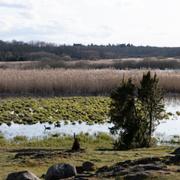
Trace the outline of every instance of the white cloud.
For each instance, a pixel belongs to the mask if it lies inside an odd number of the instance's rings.
[[[176,46],[180,46],[180,24],[178,20],[180,13],[179,9],[180,5],[179,0],[112,0],[36,0],[0,0],[0,39],[9,40],[15,39],[28,41],[33,40],[39,40],[55,42],[61,44],[65,43],[69,44],[76,43],[86,43],[84,44],[93,43],[99,44],[116,43],[132,43],[136,45]]]

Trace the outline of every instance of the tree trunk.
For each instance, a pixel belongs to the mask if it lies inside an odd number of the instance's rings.
[[[150,115],[150,119],[149,132],[149,147],[151,143],[152,129],[153,118],[152,115],[152,106],[150,112],[150,113],[149,117]]]

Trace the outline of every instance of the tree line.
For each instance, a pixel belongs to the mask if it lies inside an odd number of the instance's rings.
[[[13,41],[9,42],[5,41],[0,41],[0,61],[16,61],[39,60],[49,59],[59,60],[69,60],[74,59],[72,60],[81,59],[114,59],[118,58],[137,57],[151,57],[155,56],[162,57],[176,57],[180,56],[180,47],[173,48],[167,47],[162,47],[140,46],[135,46],[131,44],[119,44],[115,45],[111,44],[107,45],[93,45],[95,44],[87,45],[78,44],[68,45],[59,45],[51,43],[39,42],[31,42]]]

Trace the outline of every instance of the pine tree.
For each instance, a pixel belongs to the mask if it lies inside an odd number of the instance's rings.
[[[136,133],[136,129],[137,121],[135,107],[135,94],[136,89],[130,78],[127,82],[123,81],[121,86],[114,90],[111,95],[112,102],[111,105],[110,113],[111,121],[114,125],[115,126],[110,129],[112,134],[117,134],[120,136],[119,137],[115,144],[115,148],[120,148],[127,149],[131,144],[134,138],[134,134]]]
[[[112,134],[118,135],[118,138],[114,145],[116,149],[125,149],[143,147],[149,147],[151,144],[151,140],[152,134],[159,119],[160,115],[164,110],[164,104],[162,92],[158,85],[158,81],[157,76],[151,77],[151,73],[149,72],[143,75],[142,81],[140,83],[140,87],[138,88],[133,84],[131,78],[127,82],[123,81],[122,84],[111,93],[111,98],[112,100],[110,108],[110,115],[111,121],[114,125],[110,130]]]
[[[148,73],[143,75],[142,81],[140,83],[140,87],[138,90],[138,97],[141,101],[147,113],[147,117],[148,131],[149,132],[148,137],[147,146],[150,146],[152,134],[155,129],[156,124],[157,125],[161,113],[164,112],[164,102],[163,95],[162,91],[159,86],[159,81],[156,74],[152,77],[150,71]]]

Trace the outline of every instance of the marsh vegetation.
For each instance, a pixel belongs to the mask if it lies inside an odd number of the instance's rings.
[[[113,89],[117,87],[124,77],[125,81],[126,80],[131,77],[134,83],[138,85],[142,77],[143,73],[147,72],[147,70],[122,70],[106,69],[100,70],[96,69],[92,70],[85,70],[77,69],[79,70],[68,69],[64,69],[26,70],[16,70],[9,69],[5,70],[0,70],[0,92],[1,96],[64,96],[68,96],[77,95],[81,96],[94,95],[109,95]],[[180,84],[176,82],[180,82],[180,71],[165,71],[157,70],[152,72],[152,74],[156,73],[159,79],[160,85],[166,92],[171,93],[176,93],[180,92]]]
[[[141,67],[156,68],[156,62],[152,58],[148,61],[144,59],[128,59],[120,60],[78,61],[70,61],[56,62],[58,61],[25,62],[21,64],[21,62],[0,63],[0,93],[1,97],[0,104],[0,129],[2,132],[0,138],[0,157],[1,161],[0,166],[0,174],[4,177],[15,169],[17,170],[28,169],[34,172],[40,177],[47,169],[49,164],[53,164],[58,161],[72,163],[78,166],[85,161],[90,161],[96,164],[97,168],[101,167],[108,164],[109,166],[120,161],[152,156],[163,156],[172,151],[174,147],[169,147],[170,143],[176,146],[180,144],[179,131],[179,100],[169,105],[169,100],[165,100],[167,113],[162,114],[160,124],[153,135],[153,140],[162,146],[146,149],[137,149],[126,151],[114,151],[113,144],[117,137],[109,135],[109,130],[112,126],[109,115],[111,100],[109,96],[113,89],[118,87],[123,78],[126,82],[130,77],[135,86],[140,87],[140,82],[144,73],[149,70],[143,69],[132,69],[141,66]],[[157,70],[152,70],[152,74],[156,73],[160,83],[160,87],[164,89],[165,94],[180,93],[180,85],[176,82],[180,81],[180,74],[179,70]],[[80,141],[82,148],[86,151],[75,154],[67,153],[67,150],[72,147],[73,140],[72,133],[76,133]],[[26,154],[27,148],[36,152],[43,151],[46,155],[40,160],[30,151],[31,155],[15,158],[20,151]],[[180,60],[173,60],[169,67],[173,66]],[[177,174],[175,173],[169,177],[177,178]],[[160,69],[166,69],[167,65],[162,65]],[[119,70],[126,67],[132,70]],[[162,147],[163,143],[168,146]],[[165,60],[169,62],[170,58]]]

